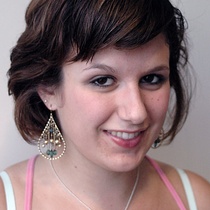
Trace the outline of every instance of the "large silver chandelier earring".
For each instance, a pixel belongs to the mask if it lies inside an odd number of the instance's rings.
[[[163,128],[162,128],[157,139],[155,140],[151,147],[154,149],[155,149],[161,146],[162,143],[164,138],[164,132]]]
[[[50,160],[54,160],[58,159],[64,155],[66,148],[66,143],[59,129],[56,124],[55,120],[54,120],[52,112],[50,113],[50,117],[38,141],[38,149],[40,153],[42,156],[43,157]]]

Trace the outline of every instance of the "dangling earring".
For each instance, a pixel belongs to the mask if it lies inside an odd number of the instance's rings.
[[[154,149],[155,149],[161,146],[162,143],[164,138],[164,132],[163,128],[162,128],[157,139],[155,140],[151,147]]]
[[[58,159],[64,155],[66,148],[66,143],[59,129],[56,124],[55,120],[54,120],[52,112],[50,113],[50,117],[40,137],[38,141],[38,149],[41,155],[45,158],[50,160],[54,160]]]

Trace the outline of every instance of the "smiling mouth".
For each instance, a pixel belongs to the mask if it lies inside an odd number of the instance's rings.
[[[141,134],[141,132],[134,132],[130,133],[132,132],[127,132],[113,131],[105,131],[108,133],[114,137],[115,137],[125,140],[130,140],[135,138]]]

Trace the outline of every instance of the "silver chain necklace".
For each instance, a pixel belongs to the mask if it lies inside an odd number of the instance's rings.
[[[69,193],[72,196],[81,204],[87,209],[89,210],[93,210],[76,195],[68,188],[60,178],[55,170],[54,166],[53,165],[51,159],[50,161],[50,165],[56,177],[61,184]],[[124,209],[124,210],[128,210],[130,204],[136,189],[138,184],[139,176],[139,167],[138,169],[135,182],[132,190],[126,205]]]

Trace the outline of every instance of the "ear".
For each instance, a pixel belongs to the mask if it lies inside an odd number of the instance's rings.
[[[56,88],[54,87],[39,86],[37,89],[38,94],[45,105],[49,110],[56,110],[57,108],[57,97],[58,97],[56,92]]]

